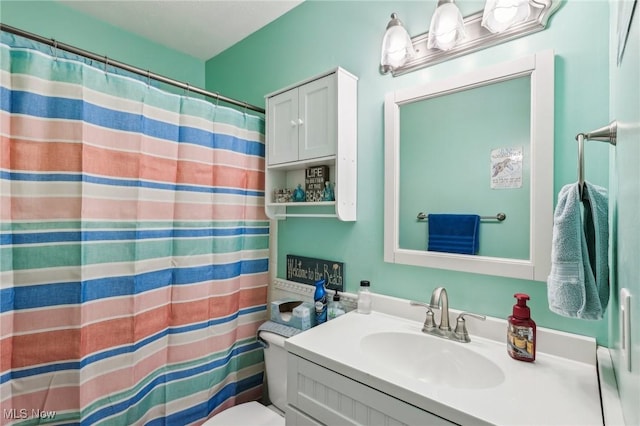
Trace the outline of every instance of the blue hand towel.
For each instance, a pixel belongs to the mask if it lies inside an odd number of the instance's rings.
[[[579,187],[577,183],[564,186],[560,192],[554,218],[551,259],[552,260],[551,271],[547,281],[547,289],[550,311],[564,316],[583,319],[597,320],[602,318],[609,299],[608,236],[608,196],[606,189],[585,182],[582,201],[579,194]]]
[[[476,215],[452,214],[428,214],[428,250],[433,251],[464,254],[477,254],[479,247],[479,229],[480,217]]]

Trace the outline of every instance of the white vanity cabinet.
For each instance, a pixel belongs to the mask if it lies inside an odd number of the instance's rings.
[[[288,371],[287,384],[287,399],[288,405],[285,417],[287,426],[306,425],[448,425],[455,424],[377,390],[293,354],[289,353],[287,360]]]
[[[336,217],[341,220],[352,221],[356,220],[357,160],[357,78],[342,68],[338,68],[266,96],[266,137],[265,210],[268,217],[278,219],[295,216],[310,217]],[[274,190],[287,188],[292,191],[299,185],[305,188],[305,169],[316,166],[328,166],[330,179],[334,186],[335,201],[311,202],[276,202]]]
[[[536,363],[514,361],[506,352],[504,338],[507,320],[491,317],[468,324],[472,342],[460,343],[423,333],[424,309],[410,305],[409,300],[371,293],[373,311],[367,315],[351,312],[286,339],[287,361],[287,406],[285,418],[287,425],[446,425],[451,424],[479,426],[520,424],[553,426],[580,425],[602,426],[602,413],[596,362],[596,340],[592,338],[538,327]],[[461,312],[450,308],[451,319]],[[303,291],[291,294],[299,298]]]

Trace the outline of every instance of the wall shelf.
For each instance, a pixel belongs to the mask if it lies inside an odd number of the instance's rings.
[[[317,218],[338,218],[337,214],[317,214],[313,213],[305,214],[286,213],[284,214],[275,214],[275,219],[285,219],[288,217],[296,217]]]
[[[334,201],[325,201],[321,202],[297,202],[275,203],[267,203],[267,207],[298,207],[321,206],[333,206],[337,203]]]
[[[357,183],[357,78],[340,67],[325,73],[267,95],[266,100],[267,109],[266,126],[265,212],[270,219],[281,220],[289,217],[334,218],[344,221],[356,221]],[[324,202],[296,202],[276,203],[274,197],[274,190],[287,188],[293,190],[299,185],[305,187],[305,172],[308,167],[327,166],[329,170],[329,180],[333,186],[336,201]]]

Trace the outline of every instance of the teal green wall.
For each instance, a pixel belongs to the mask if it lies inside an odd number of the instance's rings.
[[[610,326],[609,339],[626,425],[640,425],[640,412],[638,406],[640,391],[640,321],[640,219],[640,21],[640,6],[636,6],[622,63],[617,67],[615,58],[617,47],[617,3],[612,3],[611,24],[612,43],[611,54],[611,120],[616,119],[619,125],[617,146],[611,149],[611,218],[614,241],[612,245],[612,299],[609,305],[616,308],[619,304],[619,290],[625,288],[631,293],[631,328],[630,332],[632,369],[628,371],[620,349],[621,330],[619,324],[619,309],[610,309]]]
[[[199,87],[205,87],[204,61],[152,42],[144,38],[122,30],[53,1],[32,1],[28,0],[16,1],[0,0],[0,21],[4,24],[89,51],[122,62]]]
[[[575,134],[608,121],[608,24],[609,9],[605,1],[564,3],[543,32],[395,78],[378,74],[379,49],[383,31],[391,12],[398,12],[412,36],[426,31],[435,2],[329,1],[309,0],[271,24],[206,63],[121,30],[54,2],[10,1],[0,2],[0,19],[4,23],[85,49],[201,87],[206,79],[206,88],[254,104],[263,105],[265,94],[340,65],[359,76],[358,159],[358,222],[343,223],[333,220],[291,218],[279,223],[279,271],[283,270],[285,254],[289,253],[340,260],[346,263],[347,291],[355,291],[360,279],[371,279],[374,291],[394,296],[426,300],[434,286],[445,285],[450,290],[453,307],[500,317],[509,315],[515,292],[528,292],[532,297],[532,310],[539,325],[604,338],[608,329],[605,321],[591,323],[562,318],[549,312],[546,305],[546,286],[542,283],[383,263],[383,127],[382,102],[384,93],[551,48],[556,52],[555,192],[576,178],[576,157]],[[608,180],[608,149],[594,145],[587,150],[587,179],[605,186]],[[464,15],[479,10],[483,2],[459,0]],[[588,101],[584,101],[584,90],[590,93]]]
[[[286,253],[344,261],[347,291],[355,292],[360,279],[371,279],[373,291],[403,298],[427,300],[433,288],[443,285],[448,288],[452,307],[504,318],[510,314],[516,292],[530,293],[533,318],[542,326],[593,336],[606,343],[607,320],[592,322],[563,318],[548,311],[545,283],[391,264],[383,262],[383,192],[384,182],[383,97],[386,92],[424,83],[547,49],[554,49],[556,54],[555,147],[555,194],[565,184],[576,181],[576,134],[608,122],[609,66],[609,10],[607,1],[570,1],[562,4],[545,31],[395,78],[378,74],[380,43],[391,12],[397,12],[412,36],[426,31],[436,1],[324,1],[308,0],[284,16],[206,63],[206,88],[255,104],[264,105],[263,95],[340,65],[359,77],[358,112],[358,220],[354,223],[342,223],[335,220],[292,218],[279,222],[278,239],[278,276],[283,277]],[[589,146],[586,155],[586,176],[589,181],[604,186],[608,185],[608,148],[604,146]],[[480,10],[485,2],[458,0],[464,14]]]

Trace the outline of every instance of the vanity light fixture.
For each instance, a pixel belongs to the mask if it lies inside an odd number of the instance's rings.
[[[432,18],[428,35],[428,42],[427,47],[430,49],[438,49],[443,51],[447,51],[454,47],[459,42],[465,38],[466,34],[462,15],[454,0],[439,0],[435,11]]]
[[[382,43],[380,68],[382,73],[385,74],[403,65],[416,54],[410,37],[396,13],[392,13]]]
[[[397,56],[403,59],[390,66],[389,59],[385,59],[386,40],[383,44],[383,50],[380,71],[383,74],[391,73],[394,77],[511,40],[543,30],[546,26],[551,15],[558,10],[561,4],[561,0],[486,0],[485,9],[466,17],[462,19],[462,30],[451,32],[444,31],[444,24],[434,23],[441,7],[445,6],[457,9],[453,0],[439,0],[432,21],[430,31],[410,38],[414,54],[401,54],[405,52],[411,52],[410,48],[399,49]],[[387,29],[388,32],[398,15],[394,13]],[[439,40],[441,34],[446,34],[446,39],[435,43],[436,33]],[[466,37],[461,36],[466,33]],[[443,26],[442,30],[439,25]]]
[[[487,0],[484,9],[482,21],[482,26],[493,33],[498,33],[503,31],[518,23],[525,21],[530,15],[530,0]],[[531,4],[535,3],[535,0],[531,0]]]

